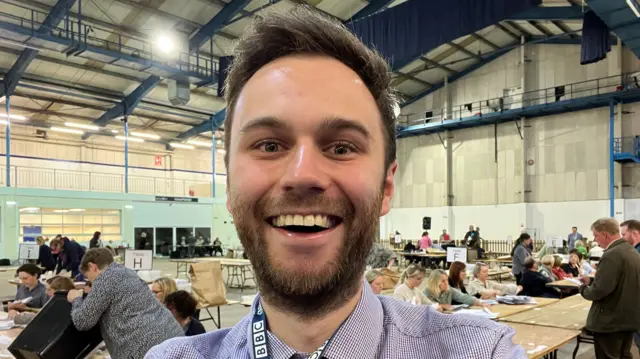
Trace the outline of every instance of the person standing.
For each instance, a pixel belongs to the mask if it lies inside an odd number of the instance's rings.
[[[640,221],[631,219],[623,222],[620,224],[621,232],[622,237],[640,253]]]
[[[101,238],[101,232],[97,231],[96,231],[93,236],[89,242],[89,248],[98,248],[102,247],[102,242],[100,236]]]
[[[516,279],[516,284],[519,285],[523,274],[525,270],[525,261],[531,254],[529,247],[532,241],[531,237],[526,233],[522,233],[516,241],[515,245],[511,252],[512,260],[512,272]]]
[[[40,236],[36,237],[36,242],[39,247],[39,255],[36,264],[41,266],[43,269],[43,274],[49,271],[54,272],[56,265],[56,260],[53,255],[51,248],[45,244],[45,240]]]
[[[421,239],[419,243],[419,249],[423,249],[426,250],[432,247],[432,242],[427,231],[426,231],[422,233],[422,235]]]
[[[640,329],[640,307],[637,303],[637,299],[640,295],[640,257],[634,248],[625,240],[621,238],[618,222],[612,218],[602,218],[594,222],[591,227],[596,242],[605,249],[598,266],[594,279],[584,276],[580,278],[583,283],[579,288],[579,292],[585,299],[593,301],[587,319],[586,328],[593,333],[596,359],[632,358],[631,351],[634,333]]]
[[[99,324],[102,337],[112,358],[119,359],[142,358],[149,349],[167,339],[185,335],[183,330],[170,312],[154,296],[145,282],[141,280],[134,271],[114,262],[111,252],[105,248],[88,249],[82,260],[80,267],[83,273],[92,284],[90,292],[84,298],[82,290],[72,290],[67,293],[67,301],[72,304],[71,317],[74,325],[78,331],[87,331]]]
[[[60,264],[56,270],[56,274],[60,273],[63,268],[72,273],[72,278],[75,279],[80,275],[79,265],[85,253],[85,249],[81,245],[76,242],[71,240],[67,237],[63,237],[60,239],[61,253],[62,258],[59,263]]]
[[[583,236],[577,231],[577,227],[573,226],[575,227],[572,227],[572,231],[568,236],[567,238],[568,242],[568,250],[571,251],[575,246],[575,241],[584,239],[583,238]]]
[[[475,231],[474,232],[474,227],[473,225],[469,225],[468,230],[465,235],[463,240],[462,244],[466,245],[470,239],[471,240],[473,238]]]
[[[239,238],[253,267],[259,292],[248,315],[232,328],[226,328],[193,337],[175,338],[152,349],[147,355],[147,359],[262,358],[470,358],[527,358],[524,350],[511,342],[515,331],[502,324],[472,316],[440,314],[428,306],[416,306],[385,296],[376,296],[364,278],[366,256],[379,232],[379,219],[390,211],[396,168],[395,102],[388,64],[340,22],[306,6],[298,5],[287,11],[276,11],[254,18],[235,47],[234,58],[226,79],[225,161],[227,165],[227,207],[232,215]],[[316,227],[312,233],[301,225]]]

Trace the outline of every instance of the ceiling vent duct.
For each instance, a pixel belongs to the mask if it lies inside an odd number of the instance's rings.
[[[190,100],[190,86],[189,82],[170,79],[168,81],[168,98],[172,105],[177,106],[186,105]]]

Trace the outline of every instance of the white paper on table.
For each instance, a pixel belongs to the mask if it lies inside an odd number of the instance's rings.
[[[499,313],[493,313],[489,311],[486,311],[482,309],[461,309],[453,313],[454,315],[463,314],[472,315],[485,318],[492,319],[496,319]]]
[[[13,341],[13,339],[9,337],[4,335],[0,335],[0,345],[7,346],[9,346]]]
[[[15,327],[16,326],[13,320],[3,320],[1,321],[0,322],[0,330],[8,330]]]
[[[480,301],[486,304],[492,305],[496,305],[499,304],[496,300],[490,299],[484,299],[486,300],[482,300]]]
[[[575,278],[567,278],[565,279],[577,285],[581,285],[582,283],[581,281]]]

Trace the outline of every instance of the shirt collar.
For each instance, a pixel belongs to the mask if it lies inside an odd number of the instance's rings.
[[[336,359],[348,357],[359,358],[376,358],[383,333],[383,309],[379,298],[375,295],[367,282],[363,278],[363,290],[362,295],[355,309],[334,335],[329,345],[321,357],[329,359]],[[297,354],[302,354],[305,358],[309,353],[298,353],[276,337],[268,330],[269,348],[273,359],[288,359]],[[251,322],[247,330],[247,345],[252,346]],[[260,297],[258,293],[251,308],[251,316],[255,311]],[[253,353],[253,348],[249,347],[249,352]],[[366,327],[366,333],[362,330]]]

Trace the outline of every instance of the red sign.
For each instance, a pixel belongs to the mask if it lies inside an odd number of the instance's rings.
[[[162,156],[155,156],[155,166],[162,166]]]

